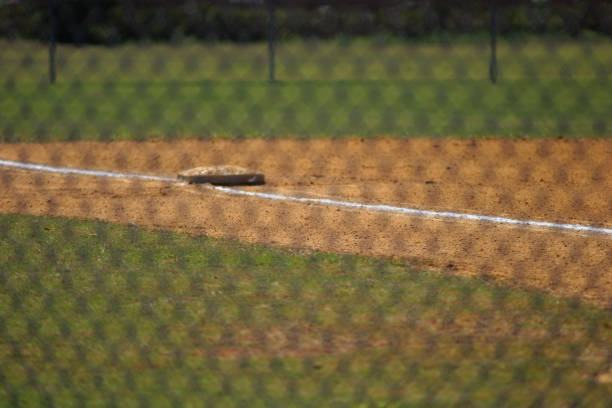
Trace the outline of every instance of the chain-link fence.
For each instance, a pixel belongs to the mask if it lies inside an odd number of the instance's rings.
[[[612,4],[600,1],[397,1],[319,2],[110,0],[93,2],[0,0],[0,406],[612,406],[612,162],[611,124]],[[228,187],[186,183],[175,176],[184,169],[210,165],[237,165],[265,175],[265,185]]]

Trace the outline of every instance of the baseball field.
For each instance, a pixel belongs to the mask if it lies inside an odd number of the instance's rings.
[[[608,136],[610,99],[608,74],[584,62],[588,56],[605,65],[612,54],[609,42],[595,42],[588,54],[580,43],[566,42],[550,50],[532,39],[496,86],[486,82],[486,70],[471,57],[480,49],[467,41],[449,50],[437,45],[409,45],[419,58],[407,58],[398,44],[385,46],[380,64],[365,60],[371,43],[323,44],[315,52],[306,44],[289,44],[279,64],[281,81],[271,84],[252,78],[259,64],[223,64],[231,56],[254,62],[265,45],[170,48],[165,46],[65,47],[57,85],[42,84],[44,48],[30,43],[12,44],[2,56],[19,67],[0,64],[7,81],[0,91],[0,288],[0,406],[529,406],[609,406],[612,398],[612,141]],[[187,184],[175,178],[178,172],[198,165],[239,165],[265,174],[266,185],[230,188]],[[345,63],[321,71],[321,62],[340,51]],[[500,44],[500,54],[515,52],[511,45]],[[535,79],[525,67],[537,60]],[[431,73],[418,67],[441,66]]]
[[[610,389],[608,366],[612,329],[609,318],[611,275],[610,199],[612,146],[608,140],[508,140],[357,139],[296,141],[282,140],[11,144],[1,146],[5,162],[47,164],[52,171],[2,166],[1,213],[38,216],[3,215],[4,312],[3,370],[8,379],[5,397],[16,396],[25,405],[48,397],[63,405],[77,402],[82,391],[97,402],[113,394],[123,406],[144,397],[162,405],[198,401],[203,394],[220,405],[238,400],[268,404],[375,403],[406,402],[446,405],[468,398],[483,405],[531,401],[535,392],[545,403],[560,404],[577,396],[596,405],[608,400]],[[266,186],[223,189],[182,183],[174,179],[179,170],[201,163],[235,163],[265,172]],[[499,216],[512,220],[553,221],[552,227],[507,224],[503,222],[444,217],[445,213]],[[436,212],[429,215],[376,210],[375,204]],[[100,170],[114,177],[65,173],[70,169]],[[559,227],[567,224],[594,228],[587,232]],[[37,387],[32,387],[29,370],[36,370]],[[159,176],[161,180],[129,177],[135,175]],[[360,203],[368,207],[350,207],[341,203]],[[124,384],[126,372],[135,378]]]
[[[348,41],[291,41],[278,44],[275,83],[267,82],[266,43],[240,44],[226,43],[200,44],[128,44],[109,47],[59,45],[57,52],[57,81],[51,87],[48,82],[48,50],[45,44],[24,41],[0,42],[3,51],[0,72],[6,83],[0,89],[0,137],[7,141],[31,141],[102,140],[162,138],[259,137],[297,136],[305,138],[355,135],[369,137],[447,137],[466,138],[500,135],[508,137],[606,137],[612,129],[609,68],[612,64],[612,44],[607,36],[593,36],[580,39],[532,36],[498,42],[499,80],[493,87],[489,80],[486,37],[459,37],[450,42],[390,40],[381,42],[367,39]]]

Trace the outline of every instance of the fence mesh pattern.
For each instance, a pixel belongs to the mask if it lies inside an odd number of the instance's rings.
[[[0,406],[569,406],[612,407],[612,118],[610,7],[606,2],[443,2],[439,1],[313,2],[91,1],[0,1]],[[234,164],[265,174],[265,185],[224,187],[178,181],[176,173],[194,166]]]

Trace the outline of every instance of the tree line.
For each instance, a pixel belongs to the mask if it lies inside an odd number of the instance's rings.
[[[56,0],[56,37],[59,42],[79,44],[112,44],[130,41],[178,41],[186,39],[247,42],[264,40],[268,34],[269,8],[264,1],[243,0],[213,1],[156,1],[94,0],[90,1]],[[378,36],[416,38],[442,34],[456,34],[484,32],[490,28],[490,1],[427,0],[421,1],[362,2],[357,5],[331,1],[306,4],[277,2],[275,9],[277,32],[280,39]],[[497,28],[501,35],[520,33],[546,33],[579,36],[588,31],[608,35],[612,34],[612,4],[608,1],[559,1],[552,0],[498,1]],[[46,41],[49,37],[50,1],[0,0],[0,36],[7,38],[24,38]]]

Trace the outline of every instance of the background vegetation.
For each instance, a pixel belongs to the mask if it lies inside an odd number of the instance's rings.
[[[237,41],[242,42],[261,41],[267,37],[268,12],[264,6],[228,6],[225,2],[175,1],[95,0],[91,1],[67,0],[58,2],[57,17],[58,40],[63,43],[84,44],[114,44],[130,41],[177,41],[187,38],[210,41]],[[359,7],[345,1],[313,2],[301,2],[319,6],[278,8],[277,21],[280,38],[329,38],[341,35],[352,37],[361,36],[422,37],[435,36],[447,38],[455,34],[487,31],[489,26],[489,1],[401,0],[397,1],[361,1]],[[589,32],[596,32],[608,35],[612,34],[612,3],[605,1],[552,0],[514,1],[499,1],[498,30],[503,35],[517,35],[523,33],[545,33],[579,36]],[[15,0],[0,6],[0,38],[48,40],[48,30],[49,12],[48,1]]]

